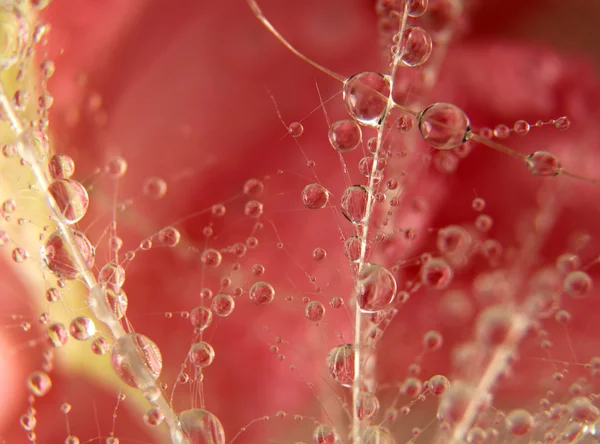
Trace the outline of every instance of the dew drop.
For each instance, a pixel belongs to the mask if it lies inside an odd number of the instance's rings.
[[[470,384],[464,381],[459,380],[454,382],[445,392],[441,398],[438,408],[437,416],[440,421],[447,422],[451,424],[456,423],[462,419],[470,403],[473,399],[475,388]]]
[[[523,120],[517,120],[513,126],[513,131],[518,135],[519,135],[523,136],[528,134],[530,130],[530,125],[527,121]]]
[[[600,415],[600,411],[592,402],[588,397],[584,396],[580,396],[570,399],[568,406],[568,410],[570,414],[572,419],[576,421],[581,421],[590,422],[598,420]]]
[[[301,194],[302,200],[304,206],[309,209],[319,209],[323,208],[328,205],[329,197],[329,192],[322,185],[315,183],[307,185],[303,190]]]
[[[471,237],[465,229],[456,225],[451,225],[438,231],[437,243],[437,247],[440,253],[450,255],[465,254],[470,246],[471,242]]]
[[[265,282],[257,282],[253,284],[249,291],[249,296],[251,301],[260,306],[270,304],[273,300],[275,296],[275,291],[273,287],[269,284]]]
[[[357,412],[359,419],[364,420],[369,419],[373,417],[378,413],[380,406],[379,400],[376,396],[371,393],[367,392],[360,392],[358,399],[357,408]]]
[[[28,254],[26,250],[20,247],[15,247],[12,251],[11,255],[12,259],[15,263],[23,263],[28,258]]]
[[[98,283],[104,283],[111,284],[119,288],[123,286],[125,279],[125,271],[122,266],[111,262],[104,265],[101,269],[98,275]]]
[[[453,276],[453,271],[450,265],[442,258],[432,258],[421,267],[420,273],[421,281],[425,286],[437,289],[444,289],[451,283]]]
[[[87,340],[91,337],[96,333],[96,328],[94,323],[89,317],[85,316],[78,316],[73,319],[70,324],[69,330],[72,337],[78,340],[83,341]]]
[[[360,185],[355,185],[347,188],[343,193],[340,199],[341,210],[343,214],[348,220],[354,224],[359,224],[364,221],[367,214],[368,192],[366,188]]]
[[[49,172],[52,178],[57,180],[62,179],[69,179],[73,175],[75,168],[75,164],[72,158],[64,154],[57,153],[52,156],[49,162]]]
[[[215,357],[215,352],[212,346],[205,342],[201,341],[193,344],[190,350],[189,355],[190,360],[193,364],[203,368],[207,367],[212,364]]]
[[[70,435],[65,439],[64,444],[80,444],[80,441],[78,437],[73,435]]]
[[[326,250],[322,248],[318,247],[313,250],[312,254],[313,260],[319,262],[325,259],[327,255]]]
[[[125,174],[127,170],[128,165],[125,159],[119,156],[115,156],[108,160],[105,170],[109,177],[114,179],[118,179],[122,178]]]
[[[60,292],[58,289],[54,288],[50,288],[45,291],[46,300],[51,303],[59,301],[61,297]]]
[[[358,262],[360,259],[361,250],[362,238],[357,236],[353,236],[346,239],[344,246],[344,250],[346,257],[353,262]],[[370,251],[370,247],[367,243],[365,257],[367,257]]]
[[[434,330],[430,330],[425,333],[423,337],[423,345],[426,350],[430,351],[434,351],[440,349],[443,344],[443,338],[442,334],[438,331]]]
[[[64,346],[67,342],[69,337],[67,330],[64,324],[60,323],[56,323],[51,325],[47,328],[47,334],[51,344],[55,347],[60,347]]]
[[[514,436],[521,436],[525,435],[531,431],[533,427],[534,423],[534,419],[532,415],[527,410],[523,409],[515,409],[510,412],[506,415],[505,422],[507,430]]]
[[[76,261],[70,247],[64,239],[61,233],[57,231],[48,238],[42,250],[43,259],[49,269],[53,272],[59,275],[64,279],[75,279],[79,274]],[[89,269],[93,268],[95,251],[90,242],[84,234],[78,231],[73,230],[71,233],[76,247],[84,262],[84,266]]]
[[[536,151],[528,156],[526,160],[527,166],[531,173],[538,176],[549,177],[556,176],[561,173],[562,169],[561,165],[556,156],[551,153],[543,151]]]
[[[342,120],[333,123],[329,130],[329,140],[334,149],[340,152],[345,153],[352,151],[358,147],[362,139],[362,132],[360,127],[355,120]]]
[[[14,213],[16,209],[16,205],[13,199],[9,199],[5,201],[4,201],[2,205],[2,209],[3,213],[8,214]]]
[[[28,376],[27,381],[27,386],[29,390],[34,396],[38,397],[42,397],[46,395],[50,390],[52,386],[52,381],[50,377],[45,372],[39,371],[34,371]]]
[[[566,116],[562,116],[555,120],[554,124],[556,129],[561,130],[565,130],[569,129],[571,124],[570,119]]]
[[[396,442],[391,433],[387,428],[380,426],[369,426],[364,429],[361,438],[361,444],[395,444]]]
[[[250,198],[255,199],[261,196],[264,190],[264,186],[263,182],[257,179],[248,179],[243,186],[243,193]]]
[[[432,52],[433,45],[431,36],[423,29],[419,27],[407,26],[403,33],[400,50],[400,61],[405,65],[411,67],[416,67],[425,64],[430,57]]]
[[[330,351],[326,359],[326,363],[330,377],[331,377],[341,385],[345,387],[351,387],[354,379],[354,363],[355,357],[354,346],[351,344],[344,344],[336,347]]]
[[[158,200],[165,196],[167,192],[167,185],[166,181],[159,177],[152,176],[146,179],[143,184],[143,191],[144,195],[152,199]]]
[[[321,302],[317,301],[312,301],[306,304],[304,313],[306,318],[311,321],[316,322],[322,320],[325,314],[325,307]]]
[[[110,347],[110,345],[106,339],[102,337],[97,337],[92,341],[91,346],[91,350],[94,354],[99,355],[103,355],[109,351]]]
[[[213,316],[212,312],[206,307],[202,306],[198,306],[191,311],[189,319],[193,327],[198,329],[202,331],[206,329],[211,324]]]
[[[450,383],[447,377],[443,375],[436,375],[431,377],[428,383],[428,389],[430,393],[437,397],[442,396],[450,386]]]
[[[225,444],[225,433],[222,425],[219,419],[213,414],[205,410],[199,409],[191,409],[180,412],[177,418],[183,434],[183,438],[187,438],[190,443],[207,444]],[[176,428],[172,428],[171,439],[175,442],[181,442],[180,432]]]
[[[101,321],[112,325],[116,320],[122,319],[125,315],[128,307],[128,299],[126,293],[118,287],[110,284],[100,284],[90,290],[88,298],[88,304],[90,309],[96,318]]]
[[[222,217],[226,215],[227,210],[226,206],[220,203],[216,204],[211,207],[211,212],[213,216],[218,217]],[[211,234],[212,236],[212,232],[211,230]]]
[[[475,335],[480,342],[489,346],[497,346],[502,344],[505,340],[511,328],[512,324],[513,313],[506,307],[502,306],[492,306],[483,310],[479,315],[476,322]]]
[[[288,133],[293,137],[299,137],[303,134],[304,130],[304,129],[303,125],[299,122],[292,122],[288,127]]]
[[[358,279],[358,288],[357,301],[359,308],[362,312],[371,313],[377,312],[386,308],[393,302],[397,291],[397,284],[395,278],[389,270],[381,266],[374,264],[365,264]]]
[[[335,297],[333,297],[330,301],[330,306],[335,309],[338,309],[342,307],[343,305],[343,299],[337,296]]]
[[[221,264],[222,260],[222,256],[219,251],[215,249],[210,248],[203,251],[200,256],[201,261],[206,267],[211,269],[216,268]]]
[[[326,424],[320,424],[313,430],[313,442],[316,444],[337,444],[339,440],[335,431],[332,427]]]
[[[219,316],[224,317],[229,316],[233,311],[235,307],[235,303],[234,299],[230,296],[223,293],[218,293],[213,299],[211,303],[211,308],[214,313]]]
[[[350,115],[359,122],[364,125],[371,126],[379,126],[385,114],[390,93],[390,82],[389,77],[375,72],[363,72],[355,75],[346,80],[343,87],[343,98],[347,109]],[[340,151],[345,152],[339,149],[334,144],[334,147]],[[360,143],[360,135],[357,143]]]
[[[593,285],[592,279],[590,277],[586,272],[582,271],[574,271],[565,276],[563,288],[565,292],[570,296],[577,299],[586,297],[591,292]]]
[[[468,140],[470,133],[470,122],[467,116],[461,109],[450,103],[436,103],[422,110],[417,117],[419,130],[422,136],[426,142],[435,148],[444,150],[455,148],[459,146]]]
[[[172,227],[166,227],[160,230],[157,236],[159,242],[161,246],[169,247],[173,247],[177,246],[180,241],[181,237],[180,232],[176,228]]]
[[[111,354],[111,363],[113,368],[122,381],[131,386],[143,390],[153,385],[160,375],[162,368],[162,357],[158,346],[146,336],[135,333],[129,333],[117,339],[113,346]]]
[[[486,201],[484,199],[480,198],[474,198],[472,202],[472,208],[476,211],[480,212],[484,210],[486,205]]]

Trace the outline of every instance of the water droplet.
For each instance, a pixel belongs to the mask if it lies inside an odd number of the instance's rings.
[[[92,341],[91,346],[91,350],[94,354],[99,355],[103,355],[107,352],[108,352],[110,348],[110,344],[107,342],[105,338],[101,337],[97,337]]]
[[[373,417],[378,413],[380,406],[379,400],[376,396],[371,393],[367,392],[360,392],[358,399],[357,408],[357,412],[359,419],[364,420],[369,419]]]
[[[275,291],[273,287],[269,284],[265,282],[257,282],[253,284],[249,291],[249,297],[255,304],[260,305],[266,305],[272,302],[275,296]]]
[[[587,297],[591,290],[592,290],[593,284],[592,280],[588,274],[582,271],[575,271],[568,274],[565,278],[563,287],[565,292],[570,296],[574,298],[582,298]]]
[[[24,430],[29,431],[34,430],[37,424],[37,420],[35,416],[29,415],[25,415],[21,416],[20,421],[21,426]]]
[[[523,120],[517,120],[513,126],[513,129],[516,134],[523,136],[528,134],[530,130],[530,125],[527,121]]]
[[[225,317],[230,315],[233,311],[235,307],[235,303],[234,299],[230,296],[223,293],[218,293],[213,299],[211,304],[211,308],[214,313],[219,316]]]
[[[51,303],[59,301],[61,297],[60,292],[58,289],[54,288],[50,288],[45,291],[46,300]]]
[[[45,396],[50,390],[52,386],[52,381],[50,377],[44,372],[40,371],[33,371],[28,377],[27,382],[27,386],[29,390],[34,396],[39,397]]]
[[[245,204],[244,211],[245,215],[252,218],[258,218],[262,215],[263,211],[263,205],[261,202],[254,200],[250,201],[249,201]]]
[[[435,148],[440,149],[450,149],[455,148],[467,141],[470,133],[470,122],[467,116],[461,109],[450,103],[436,103],[422,110],[417,117],[419,130],[425,141]]]
[[[52,234],[46,242],[42,250],[43,259],[49,270],[59,275],[64,279],[75,279],[79,273],[77,266],[77,262],[70,247],[64,239],[61,233],[57,231]],[[95,259],[95,249],[85,235],[78,231],[72,230],[72,238],[75,242],[75,247],[83,259],[85,267],[89,269],[93,267]]]
[[[13,249],[11,254],[12,260],[16,263],[21,263],[28,259],[28,255],[27,251],[22,248],[18,247]]]
[[[453,276],[453,271],[450,265],[442,258],[432,258],[423,265],[420,270],[421,282],[426,286],[438,289],[444,289],[451,283]]]
[[[397,284],[395,279],[391,272],[384,267],[374,264],[365,264],[358,278],[358,287],[357,302],[361,311],[369,313],[373,313],[385,309],[393,302],[397,289]]]
[[[329,140],[334,149],[340,152],[345,153],[352,151],[358,147],[362,140],[362,132],[360,127],[355,120],[342,120],[333,123],[329,129]]]
[[[87,211],[90,201],[88,194],[84,186],[75,180],[69,179],[62,179],[53,181],[48,188],[48,192],[55,201],[63,221],[68,224],[73,224],[79,222],[83,217]]]
[[[303,204],[306,208],[311,209],[319,209],[323,208],[328,204],[329,198],[329,192],[322,185],[315,183],[306,186],[302,191],[301,195]]]
[[[336,347],[330,351],[326,359],[326,363],[329,375],[341,385],[345,387],[351,387],[354,379],[354,363],[355,357],[354,346],[351,344],[344,344]]]
[[[465,229],[457,225],[450,225],[438,231],[437,244],[438,249],[442,254],[453,255],[465,255],[470,246],[471,242],[471,237]]]
[[[423,345],[426,350],[430,351],[434,351],[440,349],[443,344],[443,338],[442,334],[438,331],[434,330],[430,330],[425,333],[423,337]]]
[[[288,130],[289,134],[293,137],[299,137],[303,134],[304,130],[304,129],[303,125],[299,122],[293,122],[289,125]]]
[[[405,66],[414,67],[420,66],[427,62],[431,55],[433,46],[431,36],[423,29],[419,27],[407,26],[403,33],[400,49],[400,60]]]
[[[326,250],[322,248],[318,247],[314,249],[312,254],[313,260],[319,262],[325,259],[327,255]]]
[[[473,399],[475,388],[469,383],[461,380],[457,380],[447,389],[441,398],[438,408],[437,416],[439,420],[452,424],[458,422],[463,418],[468,406]]]
[[[325,314],[325,308],[321,302],[317,301],[312,301],[305,305],[305,317],[311,321],[316,322],[322,320]]]
[[[96,332],[96,328],[94,322],[89,318],[85,316],[78,316],[71,321],[69,330],[72,337],[83,342],[93,336]]]
[[[330,426],[326,424],[319,424],[313,432],[313,442],[316,444],[338,444],[338,438],[336,433],[334,429]]]
[[[566,253],[559,256],[556,261],[556,268],[561,272],[565,274],[578,270],[581,266],[581,259],[576,254]]]
[[[533,427],[534,423],[534,419],[532,415],[527,410],[523,409],[516,409],[511,411],[507,414],[505,419],[506,427],[509,432],[515,436],[521,436],[525,435],[531,431]]]
[[[379,126],[385,114],[390,93],[390,82],[389,77],[375,72],[363,72],[355,75],[346,80],[343,87],[343,97],[347,110],[352,117],[362,124],[369,126]],[[343,152],[345,151],[339,149],[334,145],[335,148]],[[360,143],[360,136],[357,143]]]
[[[211,269],[216,268],[220,265],[222,261],[222,257],[221,253],[217,250],[210,248],[203,251],[200,256],[201,261],[206,267]]]
[[[368,192],[366,188],[360,185],[355,185],[347,188],[343,193],[340,199],[341,210],[344,216],[351,222],[355,224],[359,224],[365,220],[367,214]]]
[[[73,175],[75,168],[75,164],[72,158],[64,154],[57,153],[52,156],[50,160],[48,165],[50,174],[53,179],[69,179]]]
[[[206,307],[202,306],[198,306],[191,311],[189,319],[193,327],[198,329],[202,331],[206,329],[211,324],[213,316],[212,312]]]
[[[225,444],[225,433],[222,425],[219,419],[213,414],[205,410],[199,409],[190,409],[181,412],[177,417],[183,434],[183,438],[187,438],[190,443],[196,443],[201,444],[205,443],[216,444]],[[179,433],[177,429],[173,428],[172,436],[173,443],[182,441],[178,436],[173,436]]]
[[[5,3],[0,8],[0,41],[3,43],[0,47],[0,70],[4,70],[16,63],[23,54],[25,48],[28,31],[27,24],[18,8]]]
[[[180,241],[181,237],[180,232],[176,228],[172,227],[166,227],[159,231],[157,236],[159,241],[160,245],[167,247],[173,247],[177,246]]]
[[[207,367],[212,364],[215,357],[215,352],[212,346],[205,342],[201,341],[194,344],[192,346],[189,353],[190,360],[193,364],[203,368]]]
[[[337,297],[333,297],[330,301],[330,306],[335,309],[338,309],[342,307],[343,305],[343,300],[339,297],[335,296]]]
[[[216,204],[211,207],[211,212],[213,216],[218,217],[223,217],[227,213],[227,209],[225,205],[220,203]],[[209,236],[212,235],[212,230],[211,233]]]
[[[408,5],[408,12],[407,12],[410,17],[419,17],[425,13],[427,9],[429,4],[429,0],[406,0]]]
[[[481,214],[476,217],[474,225],[477,230],[484,233],[489,231],[492,228],[493,224],[493,218],[490,216],[486,214]]]
[[[479,315],[476,322],[475,335],[478,341],[489,346],[497,346],[502,344],[505,340],[511,328],[514,315],[506,306],[492,306],[483,310]]]
[[[391,432],[387,428],[380,426],[369,426],[364,429],[360,442],[363,444],[397,444]]]
[[[431,377],[428,383],[428,389],[430,393],[437,397],[442,396],[450,386],[450,382],[449,382],[448,378],[442,375],[436,375]]]
[[[123,286],[125,279],[125,271],[122,266],[111,262],[104,265],[101,269],[98,275],[98,283],[109,283],[119,288]]]
[[[551,153],[543,151],[536,151],[528,156],[526,160],[527,166],[532,174],[545,177],[551,177],[556,176],[561,173],[562,169],[561,165],[556,156]]]
[[[486,202],[484,199],[480,198],[474,198],[472,202],[472,208],[476,211],[480,212],[484,210],[486,203]]]
[[[143,390],[153,385],[160,375],[162,368],[162,357],[158,346],[146,336],[135,333],[129,333],[117,339],[113,346],[111,354],[111,363],[113,368],[122,381],[131,386]]]
[[[566,130],[570,128],[571,123],[568,117],[566,116],[562,116],[555,120],[554,124],[556,129],[561,130]]]
[[[125,174],[127,170],[128,165],[125,159],[119,156],[111,157],[106,164],[106,172],[110,177],[114,179],[118,179],[122,178]]]
[[[143,186],[143,191],[144,195],[150,198],[158,200],[165,196],[167,192],[167,185],[166,181],[159,177],[149,177],[144,181]]]
[[[68,333],[66,328],[64,324],[60,323],[56,323],[51,325],[47,328],[47,334],[51,344],[55,347],[62,347],[67,343],[68,339]]]
[[[148,425],[153,427],[158,426],[162,423],[164,419],[164,415],[160,410],[160,409],[154,407],[154,408],[149,409],[144,415],[144,422]]]
[[[5,201],[4,201],[2,205],[2,209],[4,213],[9,214],[13,213],[16,209],[16,205],[13,199],[9,199]]]
[[[263,182],[257,179],[249,179],[244,183],[243,188],[243,193],[250,198],[255,199],[261,196],[264,190],[264,186]]]
[[[584,396],[579,396],[571,399],[568,404],[568,410],[570,414],[572,419],[576,421],[589,422],[596,421],[600,415],[600,411],[592,402],[588,397]]]
[[[90,309],[96,318],[101,321],[106,323],[111,324],[118,320],[122,319],[127,310],[128,304],[128,299],[126,293],[118,287],[110,284],[100,284],[90,290],[88,298],[88,304]]]

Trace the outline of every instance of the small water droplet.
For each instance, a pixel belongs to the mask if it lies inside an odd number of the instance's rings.
[[[359,185],[355,185],[347,188],[343,193],[340,199],[341,210],[344,216],[351,222],[355,224],[359,224],[365,220],[367,214],[368,192],[364,186]]]
[[[325,308],[321,302],[317,301],[311,301],[306,304],[304,313],[306,318],[311,321],[316,322],[322,320],[325,314]]]
[[[431,55],[433,46],[432,39],[428,32],[419,27],[407,26],[404,30],[401,41],[400,52],[400,61],[405,65],[411,67],[416,67],[425,64]]]
[[[551,153],[543,151],[536,151],[528,156],[526,160],[527,166],[532,174],[544,177],[551,177],[556,176],[561,173],[562,169],[561,165],[556,156]]]
[[[177,418],[183,434],[183,438],[187,438],[190,443],[198,443],[225,444],[225,433],[222,425],[219,419],[213,414],[205,410],[199,409],[191,409],[180,412]],[[173,431],[171,435],[173,442],[179,442],[182,440],[177,436],[172,436],[180,432],[176,428],[172,428]]]
[[[249,296],[251,301],[258,305],[266,305],[272,302],[275,296],[275,291],[273,287],[269,284],[265,282],[257,282],[253,284],[249,291]]]
[[[289,125],[288,130],[289,134],[293,137],[299,137],[303,134],[304,130],[304,129],[303,125],[299,122],[293,122]]]
[[[345,153],[352,151],[358,147],[362,140],[362,130],[355,120],[342,120],[333,123],[329,130],[329,140],[334,149],[340,152]]]
[[[450,265],[442,258],[432,258],[423,265],[420,270],[421,282],[426,286],[438,289],[444,289],[451,283],[453,276],[453,271]]]
[[[107,161],[105,171],[110,177],[114,179],[118,179],[122,178],[125,174],[127,170],[128,165],[125,159],[119,156],[114,156]]]
[[[39,371],[33,371],[28,377],[27,381],[27,385],[29,390],[34,396],[38,397],[42,397],[46,395],[50,390],[52,386],[52,381],[50,377],[45,372]]]
[[[565,276],[563,288],[565,292],[570,296],[577,299],[587,297],[592,290],[593,284],[592,280],[586,272],[582,271],[574,271]]]
[[[27,251],[22,248],[18,247],[13,249],[11,254],[12,260],[16,263],[21,263],[28,259],[28,255]]]
[[[444,150],[455,148],[467,141],[470,133],[470,122],[467,116],[461,109],[454,105],[449,103],[436,103],[422,110],[417,117],[419,130],[422,136],[426,142],[435,148]]]
[[[384,267],[374,264],[365,264],[358,278],[358,289],[357,302],[361,311],[369,313],[377,312],[386,308],[393,302],[397,289],[397,284],[395,279],[391,272]]]
[[[172,227],[166,227],[160,230],[157,236],[160,245],[167,247],[173,247],[177,246],[180,241],[181,237],[180,232],[176,228]]]
[[[345,387],[351,387],[354,379],[354,365],[355,355],[354,346],[351,344],[344,344],[336,347],[330,351],[326,359],[326,363],[329,375],[341,385]]]
[[[207,367],[212,364],[215,357],[215,352],[212,346],[205,342],[201,341],[194,344],[192,346],[189,353],[189,357],[192,364],[196,365],[203,368]]]
[[[506,416],[505,421],[507,430],[514,436],[522,436],[528,434],[532,429],[534,425],[534,419],[532,415],[527,410],[523,409],[516,409],[509,412]]]
[[[317,183],[313,183],[306,186],[302,191],[301,195],[303,204],[306,208],[311,209],[319,209],[323,208],[328,205],[329,197],[329,192],[321,185]]]
[[[57,180],[62,179],[69,179],[73,175],[75,168],[75,164],[72,158],[65,154],[57,153],[52,156],[49,162],[49,171],[52,178]]]
[[[167,185],[166,181],[159,177],[149,177],[144,181],[143,186],[143,191],[144,195],[150,198],[158,200],[165,196],[167,192]]]
[[[233,311],[235,307],[235,303],[234,299],[230,296],[223,293],[218,293],[213,299],[211,303],[211,308],[214,313],[219,316],[224,317],[229,316]]]
[[[69,330],[72,337],[83,342],[93,336],[96,332],[96,328],[94,323],[91,319],[86,316],[78,316],[71,321]]]
[[[219,251],[215,249],[210,248],[205,250],[201,253],[200,258],[201,262],[208,268],[212,269],[216,268],[221,264],[222,260],[222,256]]]

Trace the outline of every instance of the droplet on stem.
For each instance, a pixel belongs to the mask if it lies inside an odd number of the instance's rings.
[[[435,148],[444,150],[455,148],[467,141],[470,136],[470,122],[467,116],[461,109],[454,105],[449,103],[436,103],[422,110],[417,117],[419,130],[425,141]]]

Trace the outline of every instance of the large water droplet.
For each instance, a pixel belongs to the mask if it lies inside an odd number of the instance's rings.
[[[355,350],[353,344],[344,344],[336,347],[330,351],[326,359],[326,363],[329,375],[341,385],[345,387],[351,387],[354,379],[354,370]]]
[[[224,293],[220,293],[215,295],[211,303],[211,308],[214,313],[219,316],[225,317],[230,315],[233,311],[235,307],[235,303],[234,299],[230,296]]]
[[[61,215],[63,221],[68,224],[73,224],[78,222],[83,218],[87,211],[89,204],[89,196],[84,186],[80,183],[71,179],[61,179],[51,183],[48,188],[48,192],[52,197],[56,203]]]
[[[249,291],[249,297],[255,304],[260,305],[266,305],[272,302],[275,296],[275,291],[273,287],[269,284],[265,282],[257,282],[253,284]]]
[[[162,368],[162,357],[158,346],[146,336],[135,333],[130,333],[121,337],[114,343],[111,354],[111,363],[115,371],[122,381],[133,387],[141,389],[145,389],[153,385],[160,375]]]
[[[400,60],[405,66],[414,67],[420,66],[427,62],[431,55],[433,46],[431,36],[424,29],[417,27],[407,26],[403,32],[400,50],[401,51]]]
[[[347,188],[342,195],[340,199],[341,210],[344,216],[350,221],[355,224],[359,224],[364,221],[367,213],[368,193],[367,189],[360,185],[355,185]]]
[[[316,444],[338,444],[338,438],[334,428],[327,424],[319,424],[313,432],[313,442]]]
[[[363,268],[359,276],[357,302],[361,311],[371,313],[379,311],[388,307],[394,299],[397,289],[397,284],[395,279],[391,272],[384,267],[374,264],[366,264]]]
[[[184,438],[187,438],[190,444],[225,444],[225,433],[222,425],[219,419],[213,414],[205,410],[199,409],[190,409],[181,412],[178,416],[178,421]],[[176,428],[173,428],[171,433],[173,442],[180,442],[180,437]]]
[[[52,156],[49,162],[49,170],[50,174],[53,179],[69,179],[73,175],[75,168],[75,164],[72,158],[64,154],[58,153]]]
[[[191,311],[189,319],[193,327],[199,329],[203,331],[211,324],[213,316],[212,312],[206,307],[202,306],[198,306]]]
[[[460,421],[463,417],[474,395],[475,389],[470,383],[459,380],[454,382],[451,387],[449,387],[441,398],[438,408],[437,416],[440,421],[444,421],[452,424]]]
[[[101,269],[98,275],[98,282],[111,284],[119,288],[123,286],[125,279],[125,271],[121,265],[110,262],[104,265]]]
[[[215,352],[212,346],[205,342],[201,341],[193,344],[190,350],[189,355],[191,363],[198,366],[203,368],[211,365],[215,357]]]
[[[526,160],[527,166],[532,174],[545,177],[551,177],[556,176],[561,173],[562,169],[561,164],[556,156],[551,153],[543,151],[536,151],[528,156]]]
[[[506,426],[507,430],[512,434],[516,436],[521,436],[525,435],[531,431],[533,427],[534,423],[534,419],[532,415],[527,410],[523,409],[515,409],[508,413],[505,418]]]
[[[328,190],[321,185],[317,183],[313,183],[306,186],[302,191],[301,195],[304,206],[309,209],[319,209],[323,208],[327,205],[329,198],[329,194]]]
[[[367,392],[360,392],[358,399],[357,412],[359,419],[364,420],[369,419],[373,417],[378,413],[380,406],[379,400],[376,396],[371,393]]]
[[[435,288],[436,289],[444,289],[451,283],[453,276],[453,271],[450,265],[442,258],[432,258],[425,263],[421,268],[420,274],[422,283],[426,286]]]
[[[361,439],[361,444],[395,444],[396,442],[391,432],[387,428],[380,426],[369,426],[364,429]]]
[[[74,279],[78,276],[79,272],[73,252],[61,233],[57,231],[52,234],[47,240],[42,250],[42,257],[48,268],[53,272],[59,275],[64,279]],[[84,266],[90,269],[93,267],[95,250],[91,243],[84,234],[78,231],[72,231],[72,237],[75,243],[75,247],[79,252],[84,262]]]
[[[449,103],[436,103],[422,110],[417,117],[419,130],[425,141],[435,148],[440,149],[451,149],[461,145],[469,138],[470,132],[470,122],[467,116],[461,109],[454,105]]]
[[[358,147],[362,139],[362,131],[359,125],[353,120],[342,120],[333,123],[329,130],[329,140],[334,149],[340,152],[344,153],[352,151]]]
[[[72,337],[78,340],[83,341],[87,340],[93,336],[96,332],[96,327],[94,323],[91,319],[86,316],[78,316],[73,319],[70,324],[70,332]]]
[[[390,94],[390,82],[388,77],[376,72],[363,72],[355,75],[346,80],[343,89],[343,96],[346,107],[351,116],[359,122],[365,125],[372,126],[379,126],[385,114],[388,98]]]

